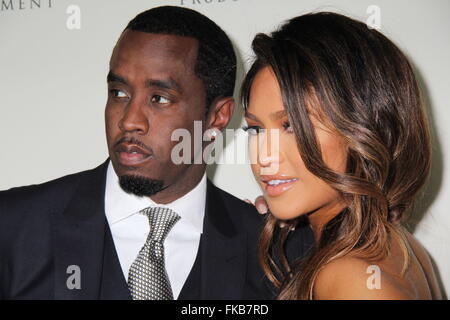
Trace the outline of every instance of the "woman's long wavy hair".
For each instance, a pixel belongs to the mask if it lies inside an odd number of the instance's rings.
[[[267,276],[280,291],[278,299],[313,299],[314,282],[320,270],[328,263],[343,256],[354,255],[372,261],[378,261],[389,256],[391,239],[398,241],[404,255],[403,273],[407,270],[410,253],[401,223],[413,205],[414,199],[428,179],[431,162],[431,146],[429,128],[418,85],[408,60],[395,44],[379,32],[358,21],[336,13],[320,12],[300,16],[292,19],[270,35],[258,34],[253,41],[252,45],[256,58],[244,81],[242,89],[242,99],[244,107],[248,107],[252,83],[257,72],[268,65],[273,71],[281,89],[283,103],[295,135],[301,157],[307,169],[335,189],[348,205],[343,211],[325,225],[319,240],[306,258],[290,266],[284,254],[277,258],[273,256],[276,248],[282,248],[290,228],[278,228],[279,221],[269,214],[261,236],[259,252],[260,261]],[[312,95],[315,101],[314,111],[329,123],[336,134],[344,138],[348,146],[347,166],[345,174],[331,171],[323,161],[308,112]],[[288,223],[294,226],[303,216]]]

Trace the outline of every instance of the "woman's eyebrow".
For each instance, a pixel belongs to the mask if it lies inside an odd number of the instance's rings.
[[[274,121],[281,119],[287,116],[287,114],[286,110],[280,110],[270,114],[269,117]],[[246,110],[244,116],[255,121],[259,121],[259,119],[254,115]]]
[[[286,110],[282,109],[284,110],[279,110],[281,111],[274,112],[270,114],[270,118],[275,121],[280,119],[286,117],[287,113]]]
[[[246,110],[245,111],[244,117],[251,119],[255,121],[259,121],[259,119],[254,115]]]

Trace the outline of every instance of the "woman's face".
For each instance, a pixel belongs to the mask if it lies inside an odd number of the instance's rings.
[[[339,205],[340,201],[337,192],[324,182],[307,170],[298,150],[294,133],[289,124],[287,115],[282,101],[280,89],[277,80],[270,67],[264,67],[257,74],[252,83],[248,108],[245,117],[248,125],[249,145],[253,173],[262,190],[271,212],[277,219],[288,220],[309,213],[314,213],[310,218],[320,215],[324,216],[336,214],[335,210]],[[346,165],[346,149],[343,139],[321,124],[314,116],[310,116],[325,164],[333,171],[344,172]],[[309,105],[313,112],[315,106]]]

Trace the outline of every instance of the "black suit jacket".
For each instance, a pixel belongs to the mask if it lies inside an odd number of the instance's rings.
[[[43,184],[17,188],[0,192],[0,299],[132,299],[122,272],[104,210],[104,199],[107,165],[107,161],[95,169],[67,176]],[[263,220],[253,207],[216,187],[208,179],[204,227],[195,263],[178,298],[183,299],[271,299],[275,293],[264,277],[257,260],[257,243]],[[291,255],[300,257],[312,242],[312,235],[308,229],[299,229],[292,240]],[[67,268],[73,265],[80,267],[81,288],[68,289],[67,280],[74,272]]]

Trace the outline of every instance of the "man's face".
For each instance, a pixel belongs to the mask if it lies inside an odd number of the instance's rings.
[[[119,178],[126,177],[137,177],[162,182],[164,190],[154,197],[163,199],[165,194],[181,192],[182,186],[197,176],[199,171],[188,164],[175,165],[171,159],[171,150],[179,141],[171,141],[172,132],[179,128],[187,129],[193,138],[195,120],[205,121],[205,91],[203,83],[195,73],[198,44],[194,38],[148,33],[126,30],[122,35],[113,52],[110,63],[110,72],[108,76],[108,97],[105,112],[107,143],[112,164]]]

